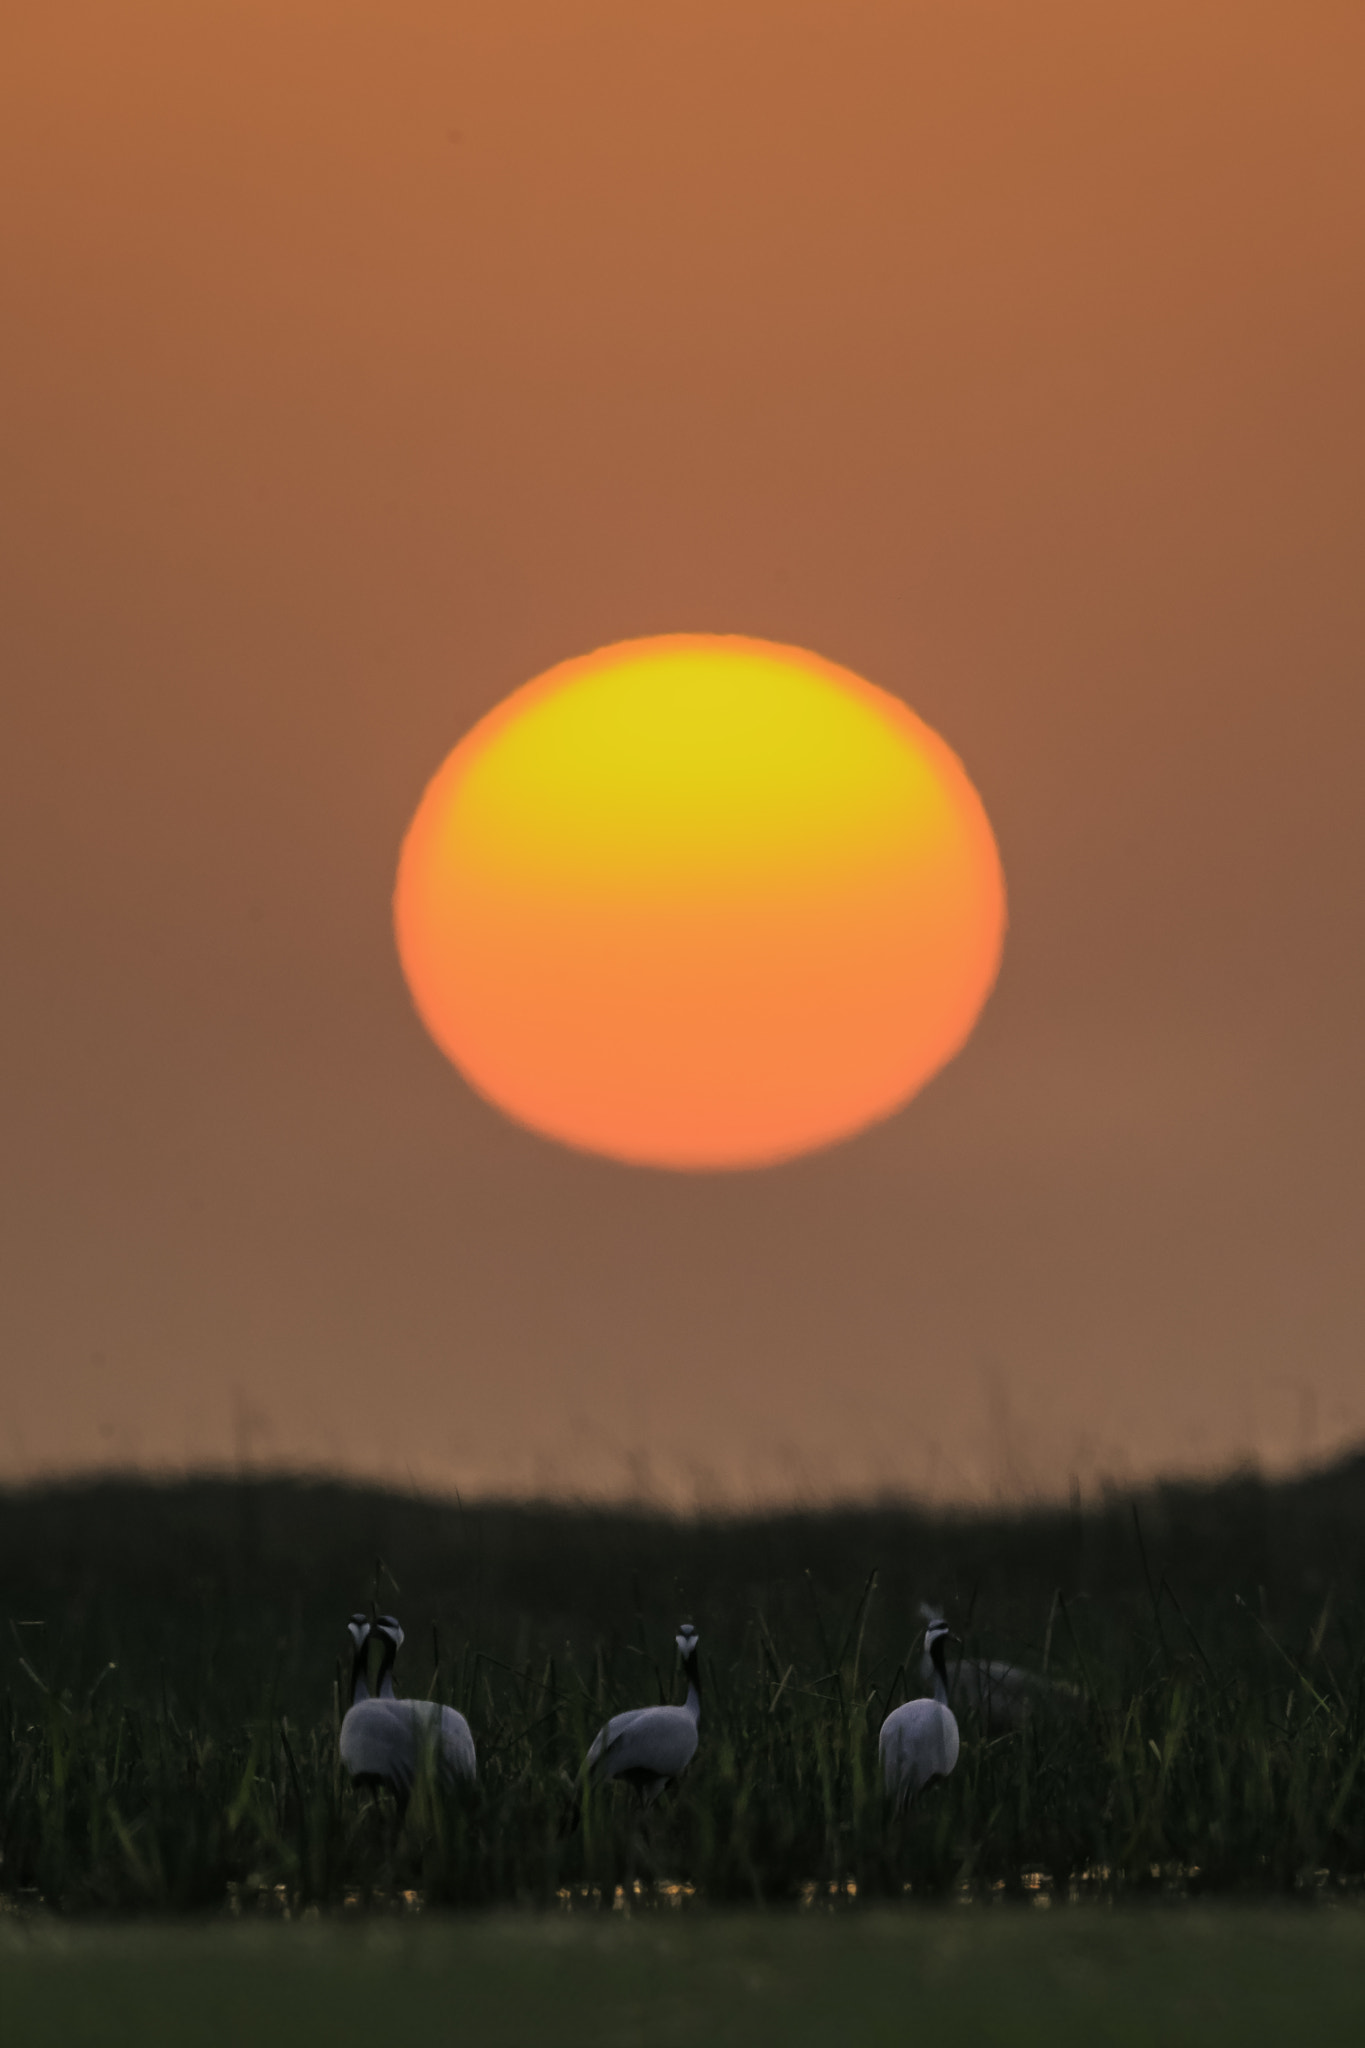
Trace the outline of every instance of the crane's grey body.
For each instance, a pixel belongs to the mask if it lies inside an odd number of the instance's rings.
[[[960,1655],[945,1659],[947,1698],[955,1712],[975,1721],[987,1735],[1004,1734],[1020,1728],[1033,1712],[1051,1705],[1069,1705],[1073,1697],[1071,1690],[1038,1673],[1007,1661],[971,1658]],[[928,1692],[933,1691],[934,1673],[931,1655],[926,1647],[920,1661],[921,1678]],[[940,1614],[926,1606],[921,1609],[927,1623],[942,1621]]]
[[[392,1617],[382,1617],[375,1626],[384,1643],[377,1697],[369,1697],[363,1670],[364,1644],[358,1641],[351,1705],[341,1724],[339,1743],[340,1759],[356,1784],[389,1788],[403,1807],[410,1796],[420,1767],[425,1760],[443,1785],[476,1777],[476,1749],[467,1720],[456,1710],[431,1701],[398,1698],[393,1690],[392,1669],[404,1633]],[[350,1625],[354,1640],[356,1633],[357,1616]]]
[[[885,1789],[898,1810],[907,1806],[932,1779],[949,1776],[956,1764],[961,1746],[958,1724],[948,1700],[944,1645],[950,1635],[946,1623],[936,1619],[925,1633],[925,1649],[933,1677],[934,1697],[909,1701],[888,1715],[880,1730],[879,1749]]]
[[[596,1735],[585,1757],[582,1774],[592,1781],[622,1780],[634,1786],[643,1808],[649,1806],[687,1767],[696,1753],[699,1738],[700,1686],[697,1658],[699,1639],[692,1626],[684,1624],[676,1638],[688,1681],[688,1698],[683,1706],[663,1705],[625,1711],[612,1717]]]
[[[467,1720],[454,1709],[429,1701],[392,1698],[360,1701],[344,1717],[340,1737],[340,1759],[357,1783],[388,1787],[404,1802],[410,1796],[420,1762],[428,1753],[442,1782],[473,1778],[476,1773],[476,1751]]]
[[[947,1663],[947,1688],[950,1701],[958,1712],[980,1722],[985,1733],[1000,1734],[1019,1728],[1038,1704],[1043,1704],[1053,1690],[1046,1678],[1004,1661],[962,1658]],[[928,1656],[921,1659],[921,1674],[926,1683],[932,1682]]]

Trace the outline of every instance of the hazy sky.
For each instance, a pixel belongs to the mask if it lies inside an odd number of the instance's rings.
[[[894,1485],[964,1498],[1258,1457],[1291,1462],[1364,1434],[1365,880],[1365,432],[1365,11],[1353,0],[497,0],[43,0],[0,29],[3,963],[0,1476],[111,1462],[286,1461],[476,1488],[658,1489],[686,1499]],[[427,778],[474,717],[548,664],[622,637],[677,629],[750,633],[803,644],[901,694],[964,758],[996,825],[1012,896],[1003,978],[969,1049],[899,1118],[838,1150],[763,1174],[678,1178],[575,1157],[507,1124],[468,1092],[413,1018],[391,945],[389,901],[399,840]]]

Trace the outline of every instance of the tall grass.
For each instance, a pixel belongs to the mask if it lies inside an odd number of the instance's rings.
[[[361,1545],[385,1509],[369,1497],[284,1489],[130,1489],[8,1498],[0,1515],[7,1633],[0,1705],[0,1888],[68,1911],[361,1904],[413,1892],[429,1902],[587,1901],[627,1896],[761,1901],[1050,1890],[1284,1891],[1357,1880],[1365,1870],[1365,1615],[1348,1545],[1321,1559],[1300,1541],[1273,1587],[1211,1581],[1171,1512],[1098,1516],[932,1525],[890,1512],[694,1527],[647,1517],[392,1505],[385,1553]],[[919,1688],[916,1588],[946,1603],[975,1653],[1015,1655],[1069,1687],[1016,1732],[992,1736],[966,1722],[959,1767],[906,1818],[888,1814],[876,1772],[876,1732],[888,1708]],[[448,1793],[422,1781],[402,1824],[389,1803],[355,1792],[337,1765],[345,1615],[376,1593],[408,1626],[399,1683],[464,1710],[480,1745],[478,1785]],[[589,1797],[579,1829],[565,1829],[578,1762],[597,1725],[619,1707],[676,1696],[671,1634],[684,1611],[702,1628],[705,1695],[700,1753],[684,1781],[642,1821],[621,1788]],[[1266,1555],[1244,1527],[1244,1553]]]

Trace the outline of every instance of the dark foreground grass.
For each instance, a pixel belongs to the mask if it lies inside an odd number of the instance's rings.
[[[1289,1487],[1245,1481],[1068,1512],[952,1519],[893,1509],[683,1523],[661,1515],[450,1505],[284,1482],[150,1487],[128,1483],[0,1496],[0,1893],[69,1914],[361,1906],[412,1891],[428,1906],[554,1905],[564,1894],[610,1900],[619,1885],[690,1888],[709,1902],[775,1905],[853,1885],[860,1901],[1025,1895],[1351,1894],[1365,1878],[1365,1466],[1359,1463]],[[399,1686],[460,1705],[480,1746],[478,1787],[446,1796],[421,1787],[404,1824],[349,1786],[336,1763],[347,1614],[375,1598],[407,1626]],[[876,1775],[876,1732],[887,1708],[919,1689],[920,1598],[942,1602],[973,1650],[1043,1668],[1066,1690],[1010,1735],[965,1725],[959,1768],[907,1821],[887,1814]],[[609,1712],[673,1694],[673,1627],[685,1613],[701,1627],[706,1690],[700,1754],[678,1791],[638,1827],[621,1792],[589,1805],[581,1830],[564,1832],[572,1778],[590,1735]]]
[[[617,1916],[481,1916],[409,1927],[370,1922],[355,1925],[0,1929],[0,2001],[9,2048],[241,2048],[457,2039],[489,2048],[767,2048],[830,2048],[849,2041],[871,2048],[917,2040],[1036,2048],[1160,2048],[1357,2043],[1365,2026],[1365,1916],[1356,1910],[1183,1908],[953,1909],[775,1916],[688,1913],[623,1921]]]

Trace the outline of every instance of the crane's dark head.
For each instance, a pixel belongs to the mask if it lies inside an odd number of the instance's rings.
[[[395,1657],[404,1639],[404,1633],[396,1617],[389,1615],[380,1615],[374,1623],[375,1631],[390,1648],[388,1653],[390,1662]]]
[[[686,1660],[695,1654],[699,1646],[699,1635],[691,1623],[682,1623],[679,1628],[676,1638],[677,1647],[682,1657]]]
[[[370,1623],[362,1612],[352,1615],[347,1625],[357,1656],[364,1651],[370,1632]]]
[[[947,1642],[957,1640],[945,1620],[936,1617],[930,1621],[925,1633],[924,1646],[926,1652],[938,1667],[942,1668]]]

